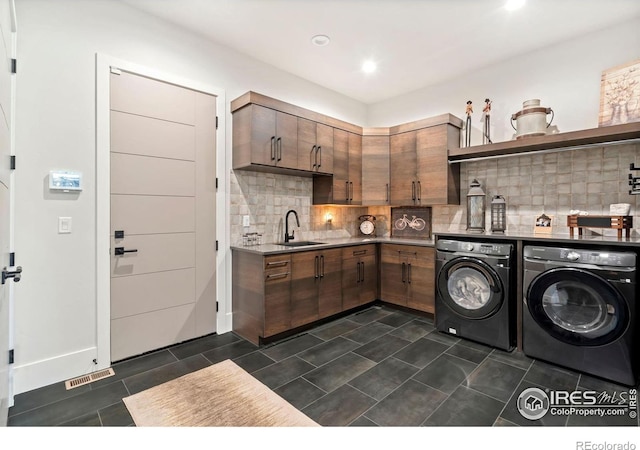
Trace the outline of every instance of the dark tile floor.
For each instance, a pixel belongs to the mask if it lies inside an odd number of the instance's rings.
[[[509,353],[437,332],[429,319],[381,306],[374,306],[288,339],[259,348],[232,333],[208,336],[113,365],[115,376],[67,391],[63,382],[17,395],[8,420],[9,426],[130,426],[134,424],[123,402],[122,398],[229,358],[315,421],[324,426],[491,426],[538,425],[571,426],[622,425],[638,426],[638,419],[615,417],[546,416],[538,421],[529,421],[521,416],[516,407],[517,395],[527,388],[617,390],[628,389],[592,377],[531,359],[518,352]]]

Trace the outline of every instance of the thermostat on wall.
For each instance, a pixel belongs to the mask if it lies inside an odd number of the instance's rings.
[[[65,191],[65,192],[72,191],[82,191],[82,173],[78,172],[64,171],[50,171],[49,178],[49,189]]]

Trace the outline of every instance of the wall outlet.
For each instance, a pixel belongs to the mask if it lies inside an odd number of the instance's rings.
[[[243,218],[242,223],[243,221],[243,226],[246,227],[250,226],[250,216],[248,215],[244,215]]]

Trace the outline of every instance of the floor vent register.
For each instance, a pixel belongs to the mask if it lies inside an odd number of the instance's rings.
[[[66,390],[68,390],[91,383],[102,379],[110,377],[115,375],[113,368],[109,368],[104,370],[99,371],[72,379],[65,382]]]

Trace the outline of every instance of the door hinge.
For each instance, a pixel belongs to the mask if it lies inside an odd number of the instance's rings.
[[[11,72],[12,74],[16,74],[17,72],[17,59],[13,58],[11,60]]]
[[[10,349],[9,352],[9,364],[13,364],[14,362],[14,349]]]
[[[110,72],[113,74],[117,75],[121,75],[121,70],[115,67],[110,67]]]
[[[219,247],[219,243],[217,239],[215,245],[215,250],[218,251]]]
[[[215,120],[216,129],[217,131],[219,124],[219,119],[217,115],[216,117],[216,122]]]
[[[15,252],[11,252],[9,255],[9,266],[11,267],[15,266]]]
[[[10,168],[11,170],[15,170],[16,168],[16,157],[15,155],[11,155],[10,158]]]
[[[219,304],[220,303],[216,302],[216,312],[220,311],[219,310]]]

